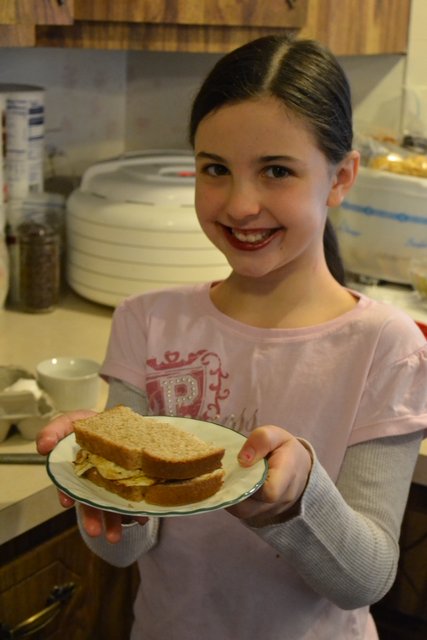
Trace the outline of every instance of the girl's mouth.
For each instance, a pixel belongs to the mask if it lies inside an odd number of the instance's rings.
[[[252,251],[257,250],[266,246],[278,232],[282,230],[281,228],[259,229],[241,229],[224,226],[228,238],[231,245],[241,250]]]

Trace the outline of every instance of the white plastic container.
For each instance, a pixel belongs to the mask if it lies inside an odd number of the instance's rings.
[[[194,164],[192,153],[160,151],[128,156],[97,164],[88,169],[84,175],[80,187],[72,193],[67,202],[67,278],[71,287],[83,297],[111,306],[116,306],[124,297],[145,291],[179,285],[223,279],[231,272],[224,255],[206,238],[199,225],[194,207]]]
[[[339,242],[346,269],[353,273],[370,277],[374,279],[405,284],[411,284],[409,268],[412,259],[421,258],[427,256],[427,179],[389,173],[361,167],[355,184],[339,209],[331,210],[331,219],[337,232]]]

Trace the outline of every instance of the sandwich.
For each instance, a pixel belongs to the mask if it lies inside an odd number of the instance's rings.
[[[76,474],[128,500],[164,506],[177,506],[201,501],[215,494],[223,484],[224,474],[221,462],[225,452],[223,448],[206,442],[198,437],[170,423],[139,415],[127,407],[121,405],[87,418],[75,420],[73,424],[76,442],[80,447],[73,465]]]

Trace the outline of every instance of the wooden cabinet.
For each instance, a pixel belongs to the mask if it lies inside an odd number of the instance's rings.
[[[427,491],[427,485],[412,483],[402,525],[400,540],[400,557],[398,570],[395,582],[389,593],[379,602],[371,608],[378,627],[381,638],[393,640],[424,640],[427,636]]]
[[[235,2],[228,0],[210,0],[203,2],[189,2],[185,0],[136,0],[130,2],[126,0],[93,0],[89,3],[85,0],[75,0],[75,19],[82,21],[96,21],[163,24],[192,25],[205,26],[209,25],[228,26],[276,27],[289,28],[301,28],[305,22],[307,9],[307,0],[250,0]]]
[[[69,25],[73,24],[74,18],[74,0],[7,0],[0,3],[0,46],[32,46],[36,45],[36,25]]]
[[[0,4],[0,46],[20,46],[67,47],[130,50],[205,52],[223,53],[259,36],[287,32],[295,36],[320,40],[338,55],[356,55],[406,52],[411,0],[262,0],[242,0],[235,2],[228,0],[206,0],[202,2],[183,0],[88,0],[16,0]]]
[[[131,3],[124,0],[95,0],[89,3],[84,0],[75,0],[75,24],[70,28],[38,28],[37,45],[50,46],[165,51],[210,52],[224,52],[258,36],[273,32],[279,33],[287,30],[298,31],[306,21],[308,0],[242,0],[238,3],[227,0],[210,0],[206,2],[189,2],[185,0],[135,0]]]
[[[411,0],[310,0],[306,23],[299,33],[299,37],[317,39],[324,43],[337,55],[357,55],[397,53],[406,52],[408,40]]]
[[[0,639],[14,637],[27,637],[39,640],[115,640],[129,637],[132,620],[132,605],[138,583],[136,566],[124,569],[111,567],[90,552],[81,539],[74,520],[70,520],[71,512],[66,512],[66,516],[61,516],[7,544],[9,548],[1,548],[0,589]],[[20,624],[20,635],[7,635]],[[27,549],[15,550],[10,548],[24,544]],[[24,628],[28,633],[32,628],[32,633],[24,636]],[[48,527],[49,535],[41,534]]]

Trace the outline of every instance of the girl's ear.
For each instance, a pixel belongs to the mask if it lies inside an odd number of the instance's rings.
[[[352,150],[335,168],[332,187],[329,193],[327,201],[327,206],[331,208],[338,207],[342,202],[345,196],[352,186],[356,178],[358,171],[360,159],[360,155],[358,151]]]

